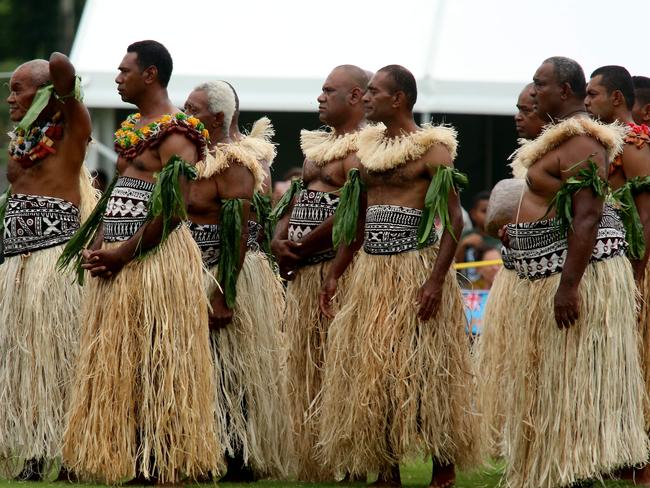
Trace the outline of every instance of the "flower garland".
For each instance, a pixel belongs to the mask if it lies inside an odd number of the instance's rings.
[[[126,120],[121,123],[120,127],[115,133],[115,148],[119,155],[127,159],[132,159],[149,146],[154,146],[162,140],[162,136],[170,132],[183,132],[192,139],[202,152],[209,139],[209,132],[198,118],[180,112],[175,114],[167,114],[144,126],[136,127],[141,118],[141,113],[130,114]]]
[[[8,134],[10,138],[9,149],[8,147],[10,157],[18,162],[22,165],[31,165],[51,154],[57,153],[54,147],[54,141],[62,138],[63,132],[63,125],[60,120],[62,114],[58,111],[50,121],[41,126],[35,126],[30,128],[26,133],[24,129],[16,128]]]

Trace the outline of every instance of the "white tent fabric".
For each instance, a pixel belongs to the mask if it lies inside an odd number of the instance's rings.
[[[544,58],[559,54],[579,60],[588,76],[592,69],[605,64],[621,64],[635,74],[650,75],[650,60],[631,39],[642,37],[650,9],[650,2],[637,2],[632,9],[615,10],[611,0],[492,0],[329,0],[325,3],[300,0],[254,0],[231,2],[220,0],[159,0],[155,3],[120,0],[87,0],[70,58],[85,81],[86,103],[95,108],[115,108],[125,106],[118,96],[113,79],[128,44],[141,39],[155,39],[166,45],[176,63],[169,89],[172,100],[180,106],[195,84],[212,79],[227,79],[240,93],[242,110],[315,112],[322,82],[333,66],[353,63],[371,71],[395,62],[410,69],[418,81],[419,95],[416,111],[425,112],[484,114],[513,114],[517,94]]]

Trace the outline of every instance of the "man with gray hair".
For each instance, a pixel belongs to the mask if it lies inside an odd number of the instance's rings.
[[[503,388],[492,393],[504,397],[503,453],[507,461],[506,480],[512,488],[570,486],[587,479],[596,478],[618,467],[638,464],[647,461],[648,440],[645,434],[643,418],[644,393],[639,357],[635,307],[635,284],[631,266],[625,255],[625,233],[619,215],[606,201],[607,170],[613,157],[620,151],[625,133],[623,127],[606,125],[588,118],[584,104],[586,85],[584,74],[579,64],[563,56],[546,59],[534,74],[532,95],[539,117],[551,122],[537,138],[521,145],[511,165],[527,182],[513,223],[507,225],[505,233],[509,256],[519,280],[511,290],[509,315],[514,326],[509,328],[508,356],[513,367],[504,368]]]
[[[211,306],[209,320],[216,392],[216,420],[219,439],[226,450],[227,474],[221,481],[252,481],[257,476],[285,477],[287,473],[288,428],[281,412],[287,411],[281,373],[279,323],[273,331],[264,326],[270,306],[256,285],[260,272],[257,256],[247,252],[248,228],[247,223],[254,192],[262,189],[265,173],[256,157],[231,140],[229,128],[236,109],[234,93],[225,81],[202,83],[189,96],[185,104],[186,113],[201,120],[210,133],[207,157],[197,165],[198,180],[194,182],[189,200],[188,215],[192,234],[201,250],[204,264],[208,271],[205,275],[205,287]],[[263,261],[268,272],[272,273],[268,263]]]
[[[39,479],[49,474],[55,478],[58,471],[56,459],[60,458],[67,402],[79,340],[79,315],[81,288],[74,283],[74,273],[58,273],[56,263],[67,243],[93,208],[96,199],[89,174],[83,164],[91,132],[90,115],[81,98],[80,83],[73,66],[65,55],[54,51],[48,61],[39,59],[24,63],[11,74],[8,102],[10,120],[17,125],[9,134],[7,177],[10,185],[0,202],[0,257],[0,400],[3,406],[0,410],[0,457],[5,459],[4,467],[14,465],[15,471],[2,473],[10,478],[18,474],[24,466],[20,479]]]

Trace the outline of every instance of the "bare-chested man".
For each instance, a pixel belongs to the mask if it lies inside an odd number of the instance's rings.
[[[64,460],[80,474],[113,483],[138,476],[163,482],[177,482],[181,477],[198,478],[217,467],[222,451],[217,441],[215,422],[213,367],[208,336],[208,303],[204,293],[197,293],[203,288],[201,254],[186,225],[178,223],[186,214],[183,198],[187,193],[187,179],[195,175],[193,165],[202,158],[208,134],[199,120],[179,112],[168,98],[167,87],[172,71],[172,59],[166,48],[156,41],[140,41],[130,45],[120,65],[116,81],[121,98],[138,106],[139,113],[129,116],[116,133],[115,148],[118,153],[117,170],[119,176],[95,212],[101,221],[96,237],[83,254],[83,267],[93,275],[84,298],[81,350],[64,448]],[[93,235],[92,230],[81,228],[84,241]]]
[[[190,198],[189,215],[191,231],[202,251],[204,265],[209,271],[206,276],[206,289],[212,304],[211,341],[215,367],[215,383],[217,395],[217,427],[221,442],[227,449],[227,475],[220,481],[252,481],[259,476],[279,478],[286,477],[290,436],[287,423],[285,383],[281,366],[280,335],[280,320],[283,302],[281,285],[271,288],[277,281],[265,256],[257,251],[247,251],[249,211],[256,191],[263,191],[263,183],[267,175],[255,154],[232,140],[229,129],[236,110],[235,95],[230,85],[222,80],[199,85],[189,96],[185,104],[185,111],[201,120],[210,131],[209,156],[199,164],[199,179],[195,184]],[[267,273],[273,281],[268,289],[261,289],[270,282],[262,279]],[[269,295],[275,292],[279,297]]]
[[[5,232],[0,238],[4,263],[0,265],[0,396],[3,406],[0,410],[0,457],[4,458],[3,466],[16,468],[6,471],[3,476],[12,477],[18,474],[27,459],[21,479],[56,477],[58,469],[50,463],[60,457],[69,388],[78,346],[80,287],[74,283],[74,274],[57,272],[56,263],[65,245],[91,211],[95,202],[89,174],[83,164],[91,132],[90,116],[82,101],[74,68],[66,56],[55,52],[47,60],[33,60],[18,67],[12,75],[8,100],[10,120],[17,124],[10,136],[7,176],[10,186],[0,212],[0,222]]]
[[[465,321],[461,294],[451,266],[462,223],[458,189],[467,179],[452,168],[457,146],[455,131],[450,127],[415,124],[412,110],[418,94],[414,76],[402,66],[392,65],[380,69],[374,76],[363,99],[368,119],[385,125],[370,126],[359,134],[357,155],[367,195],[352,202],[363,216],[354,230],[359,236],[344,241],[327,275],[319,301],[324,314],[332,315],[331,300],[336,292],[338,281],[351,261],[352,251],[364,244],[357,257],[346,296],[330,328],[322,394],[321,442],[323,459],[337,471],[357,474],[378,470],[377,486],[401,486],[399,463],[410,455],[432,454],[433,460],[432,487],[450,486],[455,481],[455,464],[475,461],[476,421],[471,412],[469,345],[464,331]],[[433,222],[439,215],[444,228],[440,240]]]
[[[356,66],[344,65],[334,69],[324,82],[321,94],[318,98],[320,120],[330,127],[330,131],[302,131],[301,145],[305,158],[301,191],[286,194],[275,209],[286,207],[286,213],[278,223],[272,244],[272,248],[280,268],[281,276],[290,280],[287,290],[287,309],[284,329],[288,346],[288,368],[290,408],[295,436],[295,450],[297,458],[297,478],[303,481],[321,481],[333,478],[333,473],[315,459],[315,447],[318,437],[318,422],[315,416],[319,406],[319,396],[329,321],[320,311],[318,303],[319,291],[335,253],[332,247],[332,217],[339,202],[339,192],[346,180],[347,173],[355,163],[356,141],[359,129],[366,124],[362,100],[368,80],[366,72]],[[297,179],[291,187],[296,188]]]
[[[481,438],[486,444],[483,448],[491,455],[497,457],[502,455],[502,433],[504,420],[503,393],[506,388],[504,370],[509,367],[509,351],[510,327],[517,326],[511,319],[509,311],[513,288],[517,286],[518,278],[508,254],[508,248],[501,246],[502,267],[495,278],[485,308],[483,326],[476,348],[477,376],[477,398],[483,432]],[[519,177],[500,180],[491,191],[485,222],[486,233],[497,238],[507,224],[515,222],[518,205],[525,187],[524,174]],[[541,133],[544,123],[535,110],[534,101],[531,95],[533,84],[529,83],[521,92],[516,103],[517,111],[514,118],[517,133],[521,143],[534,139]]]
[[[650,247],[650,130],[647,125],[634,123],[632,111],[636,104],[633,79],[627,70],[620,66],[603,66],[594,71],[588,84],[585,104],[588,111],[594,116],[606,123],[620,122],[627,126],[626,144],[620,154],[614,158],[609,168],[609,183],[624,206],[621,210],[626,217],[626,238],[629,244],[628,253],[642,297],[639,322],[643,343],[641,354],[646,390],[650,387],[650,321],[648,304],[650,299],[650,281],[647,266]],[[650,484],[650,470],[647,466],[633,474],[636,483]],[[648,425],[650,412],[646,411],[646,425]]]
[[[641,125],[650,125],[650,78],[643,76],[633,76],[635,100],[632,110],[632,116],[635,123]]]
[[[611,206],[604,204],[608,164],[622,143],[623,130],[591,120],[584,111],[585,84],[583,69],[572,59],[554,57],[544,61],[535,73],[533,95],[539,117],[553,121],[538,138],[521,145],[512,166],[524,172],[527,184],[514,223],[507,226],[506,241],[519,281],[512,293],[509,312],[514,325],[509,340],[509,357],[515,367],[506,369],[504,441],[508,483],[515,488],[568,486],[581,480],[597,477],[615,467],[645,462],[648,444],[643,427],[643,389],[635,327],[634,284],[631,266],[625,256],[625,234],[620,218]]]

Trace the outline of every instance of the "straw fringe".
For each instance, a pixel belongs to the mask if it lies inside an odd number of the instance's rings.
[[[112,280],[92,279],[86,289],[82,310],[81,353],[72,395],[69,419],[64,438],[64,461],[82,476],[96,478],[111,484],[133,478],[138,472],[147,477],[156,477],[162,482],[175,482],[185,476],[194,479],[221,467],[223,447],[218,444],[215,431],[212,368],[207,322],[208,305],[204,294],[196,292],[201,289],[201,255],[187,228],[183,226],[171,234],[156,253],[129,264]],[[117,247],[121,243],[104,243],[105,248]]]
[[[533,140],[519,140],[521,146],[510,156],[515,158],[510,164],[514,178],[525,178],[529,167],[546,154],[574,136],[586,135],[595,138],[606,148],[608,161],[610,161],[621,152],[624,144],[624,138],[627,133],[627,127],[621,123],[605,124],[587,117],[580,116],[570,118],[555,124],[548,124],[537,138]]]
[[[273,125],[268,117],[261,117],[252,126],[250,134],[234,144],[239,144],[242,148],[251,152],[258,161],[264,161],[271,167],[276,156],[276,146],[272,141],[275,131]]]
[[[331,469],[326,469],[321,462],[316,459],[316,447],[319,429],[318,412],[321,399],[320,394],[328,331],[331,321],[320,313],[319,302],[319,294],[321,287],[331,265],[331,261],[300,267],[295,279],[287,285],[287,307],[285,323],[285,332],[288,345],[288,359],[287,366],[289,382],[290,410],[293,426],[297,470],[296,475],[298,480],[312,482],[333,480],[334,474]],[[337,308],[346,292],[348,277],[351,273],[350,268],[339,281],[339,287],[334,305]]]
[[[554,296],[561,277],[560,273],[537,281],[520,280],[511,297],[510,307],[512,326],[502,392],[505,398],[504,451],[509,462],[506,471],[508,485],[512,487],[547,488],[570,485],[580,480],[596,478],[619,467],[646,462],[648,457],[648,440],[643,427],[643,383],[637,350],[638,334],[636,329],[635,290],[631,268],[627,258],[617,257],[589,265],[580,284],[580,320],[567,330],[559,330],[554,319],[553,308]]]
[[[233,143],[227,144],[220,144],[215,147],[213,151],[207,153],[204,159],[196,164],[198,179],[205,179],[221,173],[232,164],[237,164],[245,167],[251,172],[254,178],[255,191],[263,191],[263,185],[266,175],[262,166],[252,153],[243,148],[240,144]]]
[[[641,342],[640,351],[640,356],[643,368],[643,374],[646,394],[644,408],[645,426],[646,432],[650,432],[650,261],[646,267],[644,279],[639,291],[641,300],[638,322]]]
[[[316,130],[314,131],[302,130],[300,134],[301,149],[306,159],[311,160],[317,167],[322,167],[332,161],[342,159],[352,152],[357,151],[357,140],[358,132],[354,132],[338,134],[333,131]]]
[[[72,284],[75,273],[59,273],[56,269],[56,262],[65,245],[61,245],[24,255],[7,257],[0,269],[0,386],[0,456],[20,459],[41,458],[52,459],[60,456],[68,394],[78,348],[78,314],[82,288]]]
[[[353,474],[363,475],[414,456],[432,455],[437,462],[471,466],[478,461],[478,418],[472,410],[473,379],[462,297],[452,269],[446,277],[440,310],[435,319],[422,324],[417,318],[416,293],[433,268],[438,248],[430,248],[387,256],[359,253],[344,305],[331,324],[323,386],[320,447],[322,460],[340,475],[347,471]]]
[[[358,150],[357,155],[364,167],[372,172],[384,172],[404,165],[408,161],[419,159],[435,144],[442,144],[449,152],[453,161],[457,154],[457,132],[452,126],[435,125],[423,123],[420,130],[394,138],[385,137],[385,126],[380,124],[367,127],[360,132],[357,140]]]
[[[100,197],[100,191],[93,187],[93,179],[85,163],[81,168],[79,181],[80,185],[80,219],[82,223],[89,217]]]
[[[214,361],[214,371],[217,410],[216,414],[219,438],[232,458],[239,453],[258,475],[276,478],[287,478],[292,455],[291,439],[287,409],[286,372],[284,366],[283,342],[280,329],[284,308],[284,290],[263,253],[248,251],[237,284],[237,297],[232,323],[223,328],[211,332],[211,344]],[[207,295],[212,296],[217,287],[215,266],[204,278]]]
[[[509,349],[512,335],[511,330],[515,325],[512,320],[511,311],[511,301],[516,287],[520,281],[515,271],[502,268],[496,276],[489,294],[484,313],[483,327],[475,345],[476,357],[477,393],[477,407],[481,415],[481,440],[483,444],[481,450],[484,456],[498,457],[503,455],[501,448],[504,419],[503,390],[506,386],[505,373],[507,362],[510,356]]]

